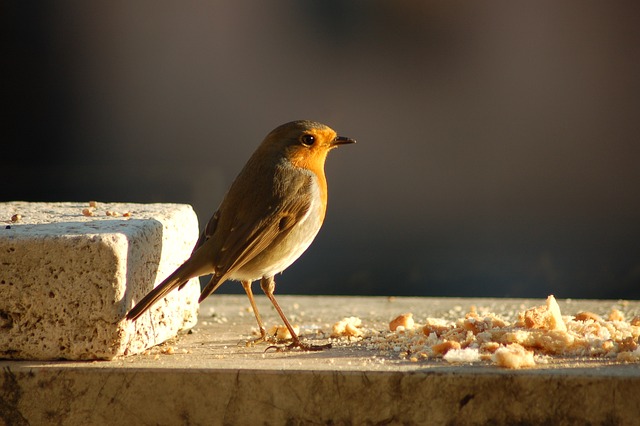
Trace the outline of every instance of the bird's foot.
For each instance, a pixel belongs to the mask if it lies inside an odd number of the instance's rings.
[[[252,347],[261,344],[274,344],[278,342],[275,338],[266,336],[268,337],[258,337],[242,341],[238,343],[239,347],[243,345],[247,347]]]
[[[278,343],[278,338],[274,335],[267,334],[265,329],[260,329],[260,336],[244,341],[245,346],[249,347],[253,346],[257,344],[267,343],[272,344]]]

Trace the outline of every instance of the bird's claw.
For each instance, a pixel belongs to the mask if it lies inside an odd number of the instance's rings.
[[[251,347],[257,344],[266,343],[270,343],[272,344],[277,343],[278,339],[275,336],[269,335],[266,333],[260,333],[262,334],[258,337],[257,337],[244,341],[244,345],[247,347]],[[240,342],[239,345],[240,347]]]

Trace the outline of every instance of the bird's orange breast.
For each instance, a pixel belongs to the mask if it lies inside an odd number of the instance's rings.
[[[324,168],[325,161],[327,156],[328,150],[310,150],[297,155],[293,155],[290,159],[291,164],[295,167],[305,169],[314,173],[316,177],[323,209],[323,218],[324,216],[324,211],[326,211],[326,207],[328,195],[327,183]]]

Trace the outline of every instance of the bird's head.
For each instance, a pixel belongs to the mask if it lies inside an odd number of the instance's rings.
[[[279,126],[268,134],[263,143],[263,147],[275,150],[290,161],[294,166],[314,170],[323,169],[326,156],[330,150],[341,145],[355,143],[354,139],[337,135],[335,131],[326,125],[316,122],[304,120],[290,122]]]

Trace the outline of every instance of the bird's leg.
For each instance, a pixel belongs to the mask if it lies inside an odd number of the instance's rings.
[[[273,277],[263,277],[260,284],[263,291],[275,308],[288,330],[292,337],[292,343],[286,347],[288,349],[299,348],[303,350],[313,351],[317,351],[330,348],[332,344],[320,345],[313,345],[302,343],[276,300],[274,296],[275,286],[275,281]]]
[[[266,329],[261,319],[258,309],[256,305],[251,287],[252,281],[240,281],[248,297],[256,319],[259,328],[260,334],[260,338],[255,341],[266,341],[268,340],[267,336]]]

